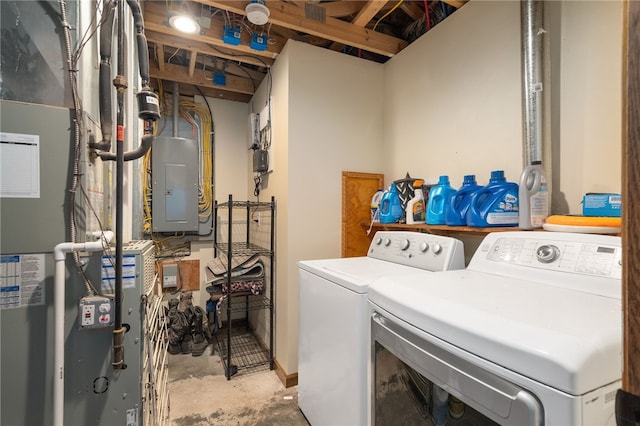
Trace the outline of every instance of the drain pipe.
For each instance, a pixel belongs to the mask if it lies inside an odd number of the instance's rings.
[[[64,350],[64,342],[65,296],[66,292],[65,279],[66,270],[65,265],[66,254],[81,251],[92,252],[103,251],[107,249],[113,237],[113,232],[108,231],[104,232],[96,232],[91,235],[99,241],[80,243],[66,242],[56,245],[53,252],[55,264],[54,275],[54,378],[53,401],[53,426],[63,426],[64,422],[64,365],[65,361]]]
[[[521,0],[521,24],[523,80],[524,147],[523,151],[525,168],[536,162],[542,163],[543,109],[543,46],[542,37],[545,31],[543,27],[543,1],[537,0]]]

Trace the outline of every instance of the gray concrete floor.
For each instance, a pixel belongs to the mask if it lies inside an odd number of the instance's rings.
[[[178,426],[197,426],[210,425],[233,426],[245,425],[258,426],[305,426],[309,425],[299,409],[297,399],[297,387],[285,388],[274,372],[265,367],[260,370],[241,370],[229,380],[226,379],[220,357],[213,349],[215,345],[209,345],[204,354],[198,357],[187,354],[168,355],[169,359],[168,385],[170,396],[170,424]]]

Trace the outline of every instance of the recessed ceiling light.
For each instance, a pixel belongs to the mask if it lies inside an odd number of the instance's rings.
[[[175,29],[181,32],[189,34],[199,33],[200,27],[196,19],[191,16],[185,15],[174,15],[169,18],[169,24]]]

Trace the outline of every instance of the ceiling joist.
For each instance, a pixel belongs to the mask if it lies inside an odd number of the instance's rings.
[[[326,17],[325,22],[320,22],[306,17],[304,8],[281,1],[271,1],[267,2],[270,11],[269,23],[320,37],[343,44],[389,57],[393,56],[409,44],[404,40],[371,30],[331,17]],[[196,0],[200,3],[241,15],[245,15],[244,7],[247,3],[231,0]]]

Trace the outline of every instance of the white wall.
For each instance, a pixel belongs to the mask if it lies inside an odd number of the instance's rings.
[[[384,65],[376,64],[293,41],[288,42],[272,69],[273,118],[276,170],[269,176],[260,197],[262,201],[275,194],[277,204],[276,359],[288,375],[297,371],[298,315],[297,260],[340,256],[340,199],[342,170],[384,172],[386,183],[410,173],[413,177],[434,178],[441,174],[449,174],[454,185],[460,185],[463,174],[476,174],[480,183],[487,182],[491,170],[502,169],[510,181],[518,181],[522,168],[522,127],[520,21],[519,2],[472,1]],[[581,195],[588,191],[620,191],[621,4],[615,1],[550,3],[551,58],[561,58],[551,68],[551,120],[554,157],[553,175],[557,175],[558,193],[563,192],[570,202],[563,207],[554,197],[553,208],[564,208],[563,213],[579,213]],[[266,79],[249,106],[255,113],[265,107]]]
[[[485,184],[488,180],[491,170],[503,169],[508,180],[517,180],[522,167],[521,86],[519,28],[519,2],[488,2],[480,1],[467,4],[385,64],[385,148],[388,161],[385,168],[386,181],[402,178],[408,170],[413,177],[434,178],[446,173],[455,187],[461,184],[463,175],[475,174],[480,184]]]
[[[560,95],[556,107],[558,112],[553,118],[559,126],[556,141],[557,170],[554,170],[556,181],[554,197],[555,205],[559,207],[567,202],[570,213],[581,214],[582,194],[589,192],[621,192],[622,84],[622,1],[592,1],[586,2],[564,1],[561,5],[561,27],[559,31],[561,53],[558,74]]]
[[[340,257],[341,225],[341,187],[342,171],[381,172],[383,168],[382,156],[383,138],[383,101],[379,88],[383,82],[382,65],[289,40],[272,69],[274,109],[273,119],[276,169],[269,177],[264,196],[276,195],[277,210],[276,347],[276,359],[288,375],[297,371],[298,324],[298,261],[302,259]],[[265,104],[266,83],[264,81],[252,104],[253,111],[259,111]]]
[[[520,26],[520,2],[473,1],[466,5],[385,64],[385,129],[387,162],[385,169],[386,181],[401,178],[409,170],[414,177],[432,178],[448,173],[454,186],[460,186],[463,175],[473,173],[481,184],[486,183],[491,170],[503,169],[508,180],[518,182],[522,167],[522,124]],[[554,199],[552,213],[581,213],[580,201],[585,192],[620,192],[620,182],[622,11],[621,1],[564,2],[547,2],[548,13],[561,14],[545,18],[551,26],[545,28],[552,39],[550,57],[557,61],[551,64],[551,83],[544,94],[552,98],[551,115],[553,154]]]

